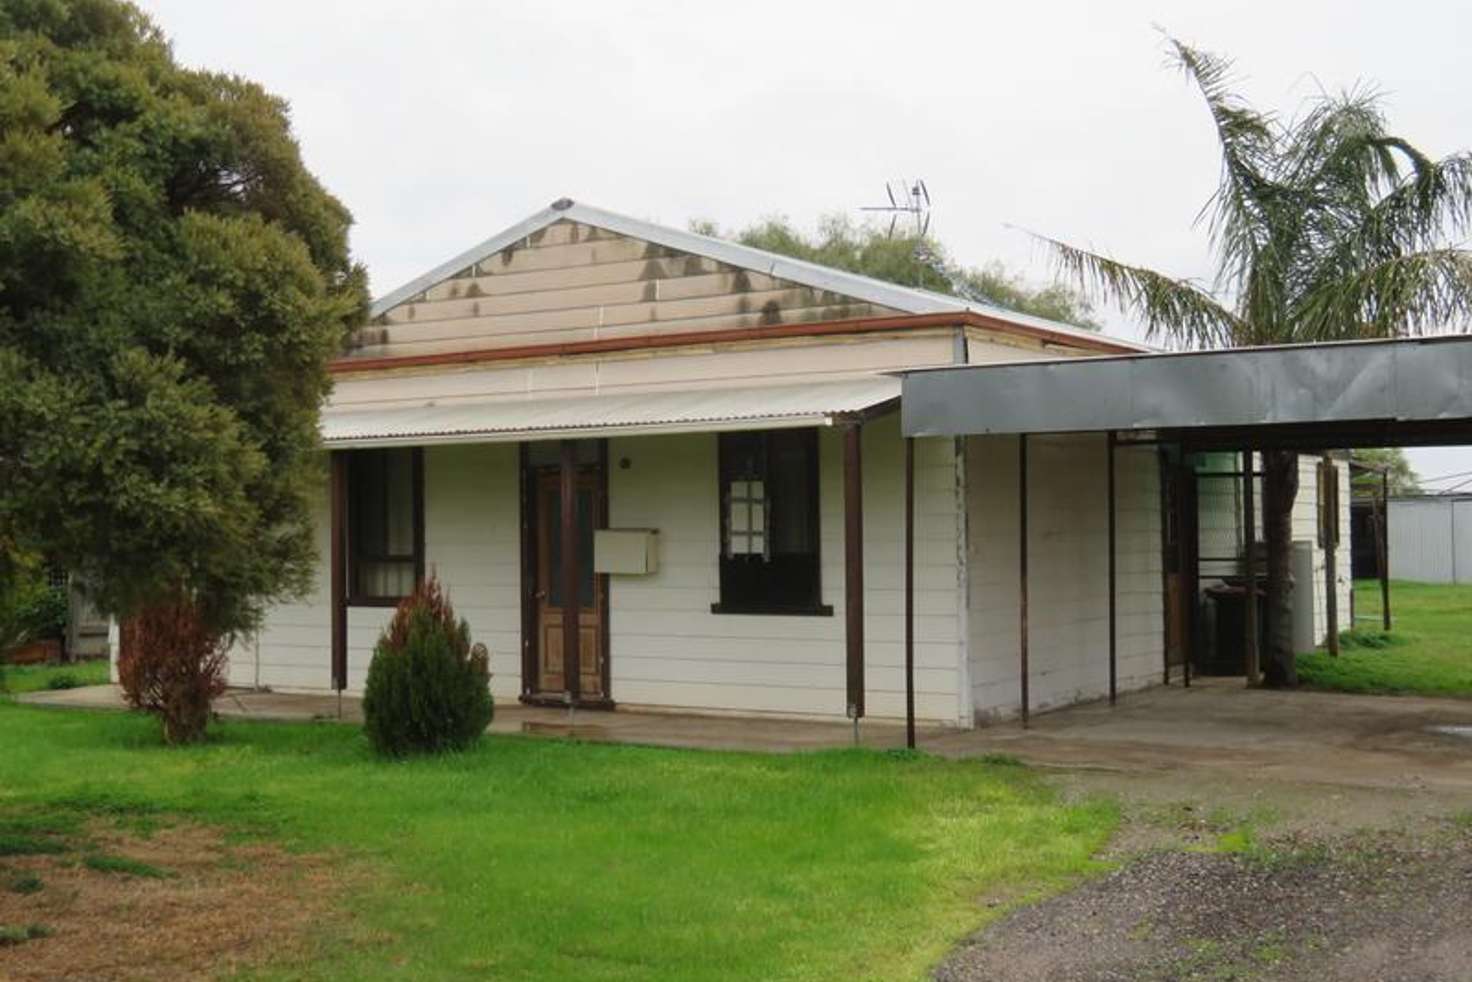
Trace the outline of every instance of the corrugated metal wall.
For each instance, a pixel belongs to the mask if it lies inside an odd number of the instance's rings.
[[[1472,582],[1472,497],[1437,496],[1420,498],[1392,498],[1390,502],[1388,533],[1390,573],[1392,578],[1433,583]]]

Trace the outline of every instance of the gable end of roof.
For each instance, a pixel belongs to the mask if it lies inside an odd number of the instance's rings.
[[[454,257],[374,301],[370,309],[370,320],[416,297],[434,285],[452,277],[557,222],[567,220],[710,259],[735,267],[910,314],[973,313],[1059,336],[1097,342],[1103,340],[1124,348],[1151,350],[1144,346],[1078,327],[985,304],[971,303],[956,297],[903,286],[693,232],[676,229],[600,209],[563,196],[544,209]]]

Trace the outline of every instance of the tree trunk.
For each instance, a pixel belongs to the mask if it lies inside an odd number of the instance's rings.
[[[1264,684],[1269,687],[1292,687],[1297,685],[1292,617],[1293,581],[1291,570],[1292,536],[1292,510],[1299,486],[1297,453],[1289,451],[1267,451],[1262,454],[1263,474],[1262,506],[1267,565],[1265,589],[1266,618],[1266,642],[1263,654]]]

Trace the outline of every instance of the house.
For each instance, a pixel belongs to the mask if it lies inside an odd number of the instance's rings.
[[[563,200],[379,299],[346,354],[332,366],[336,385],[321,425],[329,456],[316,514],[323,567],[312,595],[270,611],[263,631],[231,652],[231,683],[290,691],[361,690],[375,641],[398,599],[432,569],[490,652],[497,699],[677,711],[837,718],[905,715],[906,448],[898,416],[899,370],[1141,352],[1131,341],[813,265]],[[1126,690],[1158,681],[1165,658],[1161,459],[1156,447],[1109,449],[1100,434],[1050,436],[1031,441],[1030,562],[1035,591],[1030,602],[1032,707],[1043,708],[1102,695],[1109,684],[1099,642],[1106,623],[1105,460],[1114,459],[1118,508],[1118,685]],[[1007,439],[980,437],[913,440],[914,714],[926,722],[964,726],[1017,711],[1017,452]]]

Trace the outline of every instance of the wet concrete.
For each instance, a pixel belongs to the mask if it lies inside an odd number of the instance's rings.
[[[961,757],[981,751],[1008,753],[1035,765],[1127,771],[1173,770],[1214,771],[1250,779],[1374,788],[1472,790],[1472,742],[1447,732],[1448,728],[1472,726],[1472,700],[1355,695],[1302,691],[1248,690],[1239,679],[1211,679],[1190,687],[1160,687],[1123,697],[1112,707],[1103,701],[1037,716],[1029,729],[1010,724],[940,736],[928,742],[926,750]]]

